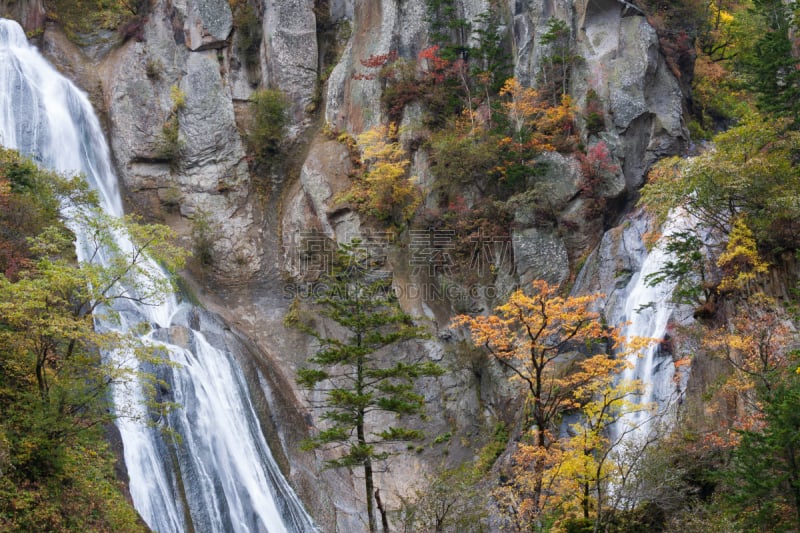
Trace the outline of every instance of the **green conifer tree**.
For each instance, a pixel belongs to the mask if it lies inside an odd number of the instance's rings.
[[[312,366],[299,370],[297,381],[302,388],[322,391],[323,398],[318,406],[326,426],[304,444],[306,449],[323,449],[337,456],[326,461],[327,468],[363,467],[369,532],[376,533],[374,503],[378,501],[385,531],[388,527],[385,512],[375,494],[374,465],[392,455],[392,443],[422,439],[423,432],[404,423],[401,417],[424,415],[424,397],[415,392],[415,384],[421,377],[442,375],[443,369],[432,362],[413,359],[405,355],[396,358],[389,356],[386,349],[408,340],[425,336],[423,330],[413,324],[411,317],[400,309],[391,287],[391,279],[371,271],[372,257],[355,241],[348,245],[342,245],[334,255],[330,273],[323,277],[318,287],[320,296],[316,301],[322,315],[339,325],[341,334],[321,333],[309,327],[304,328],[321,343],[319,350],[309,361]],[[392,413],[398,416],[398,424],[387,427],[375,427],[374,412]]]

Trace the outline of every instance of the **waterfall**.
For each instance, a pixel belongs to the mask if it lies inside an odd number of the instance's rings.
[[[244,375],[224,342],[214,342],[214,333],[199,327],[213,321],[203,319],[201,312],[169,296],[161,306],[146,306],[128,302],[118,309],[122,318],[119,324],[96,323],[99,328],[123,328],[143,323],[152,324],[142,341],[158,345],[177,366],[159,370],[181,408],[166,416],[166,425],[182,439],[178,444],[165,433],[132,419],[148,415],[142,405],[143,393],[137,385],[114,388],[116,405],[127,404],[136,416],[118,418],[134,506],[150,527],[161,533],[186,531],[287,532],[317,531],[314,524],[273,460],[247,390]],[[34,47],[29,45],[21,27],[16,22],[0,19],[0,144],[28,155],[43,167],[67,174],[81,173],[99,194],[104,212],[119,217],[124,212],[106,141],[87,97],[47,63]],[[77,254],[82,259],[84,237],[76,226]],[[115,235],[123,250],[130,248],[126,235]],[[179,346],[173,338],[175,332],[186,332]],[[152,273],[164,275],[155,263],[149,264]]]
[[[641,352],[629,354],[630,367],[623,371],[621,380],[640,380],[645,388],[638,400],[639,405],[651,407],[627,414],[616,424],[615,433],[632,443],[643,442],[660,423],[669,424],[668,416],[680,396],[679,385],[672,354],[662,349],[669,321],[678,309],[671,299],[677,282],[668,279],[652,286],[647,283],[648,276],[659,271],[671,257],[665,249],[669,237],[675,233],[687,229],[689,221],[685,215],[673,211],[664,227],[662,235],[650,251],[642,244],[634,255],[640,263],[639,271],[633,275],[624,290],[625,297],[619,299],[615,309],[610,311],[610,320],[616,324],[628,322],[622,331],[626,341],[635,338],[648,338],[654,341]],[[630,225],[633,230],[641,230],[634,224]],[[641,235],[636,236],[641,244]]]

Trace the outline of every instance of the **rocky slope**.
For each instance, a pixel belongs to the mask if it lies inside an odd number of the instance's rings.
[[[363,529],[358,480],[342,471],[320,471],[321,458],[297,451],[297,444],[316,421],[293,381],[296,368],[315,350],[312,341],[282,324],[294,296],[286,280],[303,276],[299,235],[312,229],[339,240],[358,235],[366,227],[354,212],[334,204],[333,197],[348,186],[351,161],[347,147],[320,134],[321,126],[355,135],[387,120],[380,101],[381,81],[353,78],[363,58],[395,51],[402,57],[413,58],[430,43],[426,0],[258,0],[251,3],[263,33],[255,62],[245,57],[239,44],[246,36],[234,24],[234,13],[226,0],[152,0],[139,38],[102,46],[90,37],[82,48],[67,39],[57,24],[47,22],[41,1],[0,2],[0,12],[22,21],[29,33],[44,30],[38,38],[45,53],[91,95],[105,123],[119,174],[132,210],[173,225],[190,248],[201,224],[210,248],[211,264],[188,273],[202,302],[221,315],[244,341],[243,357],[251,368],[252,385],[268,423],[282,431],[273,446],[283,451],[283,468],[325,530],[356,531]],[[455,0],[458,15],[480,28],[486,10],[501,10],[501,31],[512,54],[514,75],[526,85],[535,81],[545,48],[540,42],[552,16],[566,22],[577,54],[582,57],[572,75],[571,94],[578,106],[584,105],[591,88],[606,108],[604,131],[598,135],[582,134],[586,146],[604,140],[622,171],[605,184],[603,194],[615,211],[605,218],[613,221],[641,184],[648,166],[659,157],[679,151],[686,138],[681,87],[659,51],[656,33],[636,9],[619,0],[513,0],[498,3],[479,0]],[[451,440],[396,459],[378,481],[392,509],[424,475],[444,460],[451,464],[470,458],[496,419],[512,420],[516,395],[496,367],[462,354],[446,327],[455,310],[452,301],[415,295],[402,300],[410,312],[427,318],[437,336],[412,348],[453,370],[444,377],[424,385],[432,417],[426,428],[431,435],[453,433]],[[585,198],[578,194],[583,178],[576,157],[553,154],[542,184],[572,231],[539,226],[524,207],[516,211],[512,240],[515,267],[496,279],[500,294],[538,277],[564,284],[585,255],[599,242],[604,228],[589,217]],[[241,127],[248,119],[247,100],[256,89],[277,88],[289,96],[291,121],[284,158],[267,170],[250,163]],[[388,254],[397,287],[406,288],[423,283],[408,267],[408,257],[399,247]],[[178,120],[178,157],[164,157],[164,125]],[[417,150],[413,167],[422,184],[431,183],[425,150]],[[593,287],[618,275],[607,267]],[[493,300],[485,297],[468,305],[485,309]],[[403,123],[414,124],[414,106],[409,106]],[[267,379],[258,380],[257,367]]]

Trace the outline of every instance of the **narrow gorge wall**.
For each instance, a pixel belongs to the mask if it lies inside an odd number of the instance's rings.
[[[108,45],[89,35],[83,47],[69,41],[56,23],[47,22],[41,1],[0,2],[0,12],[21,20],[46,54],[92,97],[105,125],[130,210],[173,225],[189,249],[195,246],[200,221],[209,245],[210,265],[197,265],[188,275],[202,303],[222,316],[248,347],[242,350],[266,425],[280,428],[281,438],[272,444],[284,458],[282,466],[325,531],[363,531],[360,479],[341,471],[321,471],[321,458],[298,451],[298,444],[318,421],[293,381],[297,369],[316,348],[309,338],[284,326],[283,319],[295,296],[288,281],[303,274],[296,262],[301,244],[293,236],[312,229],[336,240],[356,236],[367,227],[354,212],[334,203],[335,194],[348,187],[351,158],[346,146],[320,133],[323,127],[355,135],[388,120],[381,103],[381,80],[355,79],[363,58],[393,52],[411,60],[430,43],[426,0],[259,0],[250,2],[263,34],[254,62],[245,57],[239,45],[243,30],[234,26],[234,11],[226,0],[152,0],[139,37]],[[615,220],[642,183],[648,166],[659,157],[679,152],[686,138],[681,87],[659,51],[656,33],[637,10],[618,0],[510,0],[506,3],[477,0],[454,1],[459,16],[480,28],[486,10],[500,10],[501,27],[517,79],[533,85],[547,49],[540,42],[552,16],[566,22],[578,56],[569,91],[579,108],[593,89],[605,108],[605,129],[598,134],[581,133],[586,147],[604,140],[621,171],[606,183],[603,194],[612,210],[604,220]],[[496,419],[511,419],[518,396],[497,367],[468,361],[447,324],[456,311],[452,301],[404,298],[406,309],[424,319],[435,336],[394,356],[423,356],[438,361],[450,371],[444,377],[424,383],[431,417],[425,428],[431,436],[452,433],[451,440],[398,457],[378,479],[391,509],[436,465],[470,460]],[[495,281],[500,294],[535,278],[567,283],[581,259],[599,243],[605,227],[590,216],[586,199],[579,194],[584,179],[575,156],[552,153],[546,174],[538,182],[558,207],[558,224],[541,228],[524,206],[513,213],[514,268]],[[277,87],[290,98],[290,125],[282,159],[268,169],[252,164],[242,131],[249,117],[247,101],[256,89]],[[408,255],[399,247],[388,254],[396,285],[404,288],[421,282],[408,267]],[[424,186],[432,181],[424,148],[413,153],[413,170]],[[164,127],[173,120],[178,123],[177,154],[165,155]],[[402,123],[411,128],[419,120],[419,108],[408,106]],[[470,304],[487,310],[495,302],[485,298]],[[427,190],[429,204],[435,202],[435,191]]]

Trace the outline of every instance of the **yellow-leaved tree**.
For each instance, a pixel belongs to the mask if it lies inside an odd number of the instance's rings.
[[[749,294],[751,284],[756,280],[757,276],[768,271],[768,264],[760,258],[754,236],[743,217],[738,217],[734,221],[725,249],[717,259],[717,265],[721,270],[723,275],[719,287],[719,291],[742,291]]]
[[[562,461],[558,473],[560,478],[554,490],[562,519],[580,518],[586,523],[593,523],[597,532],[606,517],[606,512],[612,504],[609,500],[609,487],[614,486],[620,487],[624,480],[625,473],[632,466],[619,464],[619,452],[628,432],[637,425],[623,424],[615,430],[614,425],[627,414],[650,408],[635,401],[644,391],[644,385],[638,380],[619,380],[619,374],[631,364],[626,360],[596,356],[580,363],[579,380],[587,383],[574,391],[576,401],[582,403],[577,422],[570,425],[571,437],[565,438],[560,442]]]
[[[501,97],[505,97],[508,99],[502,103],[502,107],[512,127],[516,142],[523,143],[527,135],[531,131],[534,121],[543,111],[543,106],[538,91],[530,87],[525,87],[515,78],[509,78],[504,84],[499,93]]]
[[[537,90],[524,86],[515,78],[509,78],[498,93],[506,99],[502,103],[503,110],[510,124],[514,136],[513,143],[541,151],[549,150],[568,151],[574,150],[577,140],[574,131],[574,107],[569,95],[562,96],[559,105],[553,105],[541,96]]]
[[[397,126],[393,123],[388,125],[379,125],[357,136],[357,143],[362,155],[362,160],[366,167],[366,172],[356,178],[350,189],[340,196],[340,200],[351,202],[357,211],[388,223],[403,224],[412,218],[421,201],[421,194],[415,182],[415,178],[406,176],[409,160],[406,152],[398,140]]]
[[[650,340],[628,340],[626,351],[610,357],[611,350],[618,347],[621,336],[619,328],[605,326],[595,307],[601,294],[565,297],[558,295],[558,287],[541,280],[533,281],[530,295],[519,289],[491,315],[474,317],[462,315],[455,319],[454,325],[468,327],[474,344],[485,349],[528,390],[523,424],[526,429],[524,436],[514,455],[514,464],[511,480],[495,494],[502,507],[512,511],[512,525],[521,530],[542,530],[549,519],[572,516],[574,510],[599,518],[597,511],[603,504],[603,489],[610,481],[613,464],[609,459],[613,443],[609,437],[609,428],[624,414],[643,407],[634,403],[634,397],[640,393],[641,384],[617,381],[616,376],[626,365],[625,356],[628,351],[642,349]],[[560,428],[564,414],[579,414],[579,422],[573,425],[571,436],[561,436]]]

